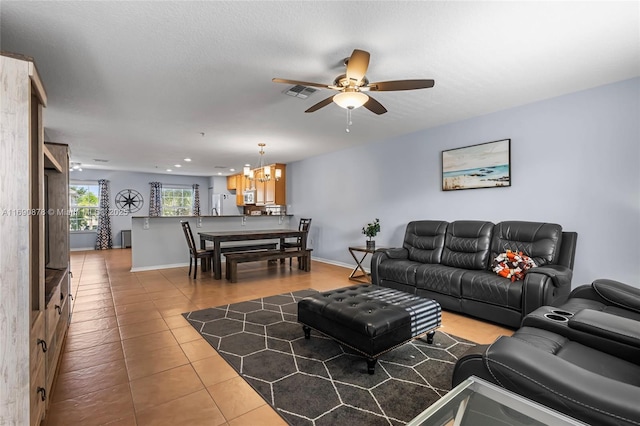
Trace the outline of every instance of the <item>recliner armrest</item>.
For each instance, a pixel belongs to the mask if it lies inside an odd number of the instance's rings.
[[[592,287],[597,294],[605,300],[610,303],[636,312],[640,312],[640,289],[632,287],[626,284],[617,281],[606,279],[599,279],[592,282]]]
[[[409,251],[405,248],[387,248],[385,249],[378,249],[377,252],[381,252],[385,254],[389,259],[408,259]]]
[[[607,425],[635,425],[640,417],[640,388],[603,376],[560,358],[556,355],[517,338],[502,336],[491,345],[484,356],[484,363],[497,383],[510,390],[590,424]]]
[[[573,273],[572,270],[564,266],[558,265],[544,265],[546,266],[536,267],[528,270],[526,275],[533,274],[540,274],[548,276],[552,282],[555,287],[559,287],[570,286]]]
[[[634,320],[600,311],[589,309],[582,309],[569,319],[568,323],[569,327],[589,334],[624,343],[634,347],[640,348],[640,322]]]

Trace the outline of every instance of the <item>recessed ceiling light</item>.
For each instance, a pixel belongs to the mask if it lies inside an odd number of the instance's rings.
[[[184,158],[185,163],[186,162],[190,162],[192,160],[189,158]]]
[[[178,168],[183,167],[179,164],[175,164],[174,167]]]
[[[171,172],[173,170],[171,169],[166,169],[167,172]]]
[[[218,175],[222,175],[222,172],[218,172]]]
[[[230,168],[230,171],[233,172],[236,170],[234,168]]]

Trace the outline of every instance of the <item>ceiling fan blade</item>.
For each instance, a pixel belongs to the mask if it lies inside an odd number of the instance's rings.
[[[370,57],[370,53],[362,50],[355,49],[349,59],[347,64],[346,75],[349,82],[353,82],[357,87],[364,77],[368,68]]]
[[[379,115],[383,114],[387,112],[386,108],[376,100],[370,96],[369,95],[369,99],[363,106],[372,112],[378,115]]]
[[[309,113],[314,112],[328,105],[333,102],[333,96],[331,96],[323,100],[312,106],[305,111],[305,113]]]
[[[332,88],[328,86],[330,85],[317,83],[309,82],[294,80],[283,79],[279,78],[274,78],[273,77],[272,82],[279,83],[291,84],[296,85],[301,85],[310,87],[327,88]]]
[[[429,88],[433,87],[435,83],[433,79],[420,79],[418,80],[401,80],[381,82],[371,83],[366,87],[371,91],[396,91],[409,90]]]

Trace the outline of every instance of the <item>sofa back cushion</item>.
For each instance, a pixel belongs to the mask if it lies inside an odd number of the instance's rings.
[[[403,247],[407,249],[409,253],[409,260],[424,263],[440,263],[442,252],[444,245],[446,231],[448,222],[444,221],[433,221],[426,220],[422,221],[415,221],[409,222],[406,229]]]
[[[557,224],[533,222],[511,221],[499,223],[495,225],[491,244],[491,261],[500,254],[509,250],[517,252],[522,252],[533,259],[537,266],[557,263],[558,255],[562,237],[562,227]]]
[[[492,232],[495,225],[491,222],[477,221],[456,221],[448,224],[445,240],[445,244],[442,255],[441,264],[453,267],[471,270],[483,270],[487,268],[489,262]]]

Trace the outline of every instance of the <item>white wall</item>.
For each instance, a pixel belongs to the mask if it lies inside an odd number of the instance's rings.
[[[377,246],[401,246],[406,222],[419,219],[456,220],[468,219],[493,221],[520,220],[552,222],[561,224],[565,230],[579,232],[573,286],[589,283],[598,278],[612,278],[640,287],[640,265],[637,244],[640,237],[640,140],[639,118],[640,79],[636,78],[423,131],[384,141],[311,158],[287,165],[289,212],[298,217],[312,217],[311,237],[315,256],[339,263],[354,263],[346,248],[351,245],[363,245],[366,238],[361,232],[361,227],[377,217],[381,219],[381,232],[376,238]],[[441,150],[511,138],[512,187],[441,192]]]
[[[164,184],[178,184],[183,185],[200,184],[200,191],[201,213],[206,214],[210,210],[209,203],[208,188],[214,185],[215,191],[226,192],[226,177],[208,177],[142,173],[120,171],[89,169],[84,168],[82,172],[76,171],[70,173],[70,181],[83,180],[97,181],[99,179],[107,179],[110,183],[110,207],[116,210],[115,201],[116,194],[123,189],[134,189],[142,195],[144,203],[140,211],[124,216],[111,216],[112,236],[114,247],[119,247],[121,239],[121,229],[131,229],[131,216],[147,216],[149,209],[150,182],[158,181]],[[90,249],[95,248],[96,232],[72,232],[70,238],[71,250]]]

